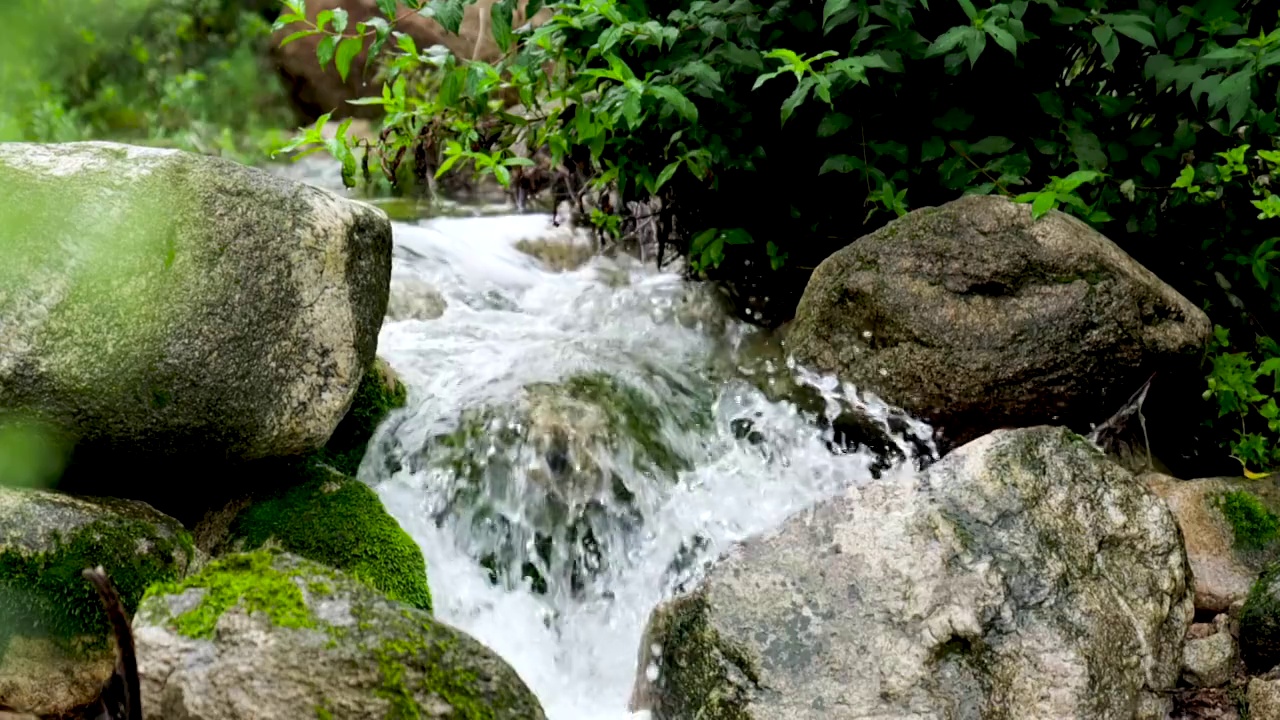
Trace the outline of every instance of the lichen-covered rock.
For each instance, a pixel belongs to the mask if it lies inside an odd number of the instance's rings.
[[[233,502],[219,511],[211,513],[197,526],[196,535],[204,549],[213,555],[256,550],[267,546],[278,548],[304,558],[343,571],[393,599],[426,611],[432,610],[424,556],[413,540],[386,510],[376,493],[368,486],[315,460],[300,465],[301,483]]]
[[[182,583],[154,587],[145,598],[134,621],[143,704],[148,720],[291,720],[304,717],[361,718],[445,718],[505,720],[541,720],[545,717],[534,696],[505,661],[470,637],[432,619],[429,614],[389,600],[346,575],[291,555],[262,552],[224,557]]]
[[[1187,639],[1183,652],[1182,678],[1190,685],[1203,688],[1218,687],[1226,684],[1232,676],[1237,658],[1237,649],[1235,640],[1229,631],[1223,629],[1207,637]]]
[[[1140,478],[1164,500],[1174,514],[1182,531],[1194,581],[1196,609],[1224,613],[1234,604],[1244,600],[1258,575],[1270,561],[1280,559],[1280,544],[1266,534],[1276,535],[1274,508],[1280,507],[1280,490],[1272,479],[1256,481],[1243,478],[1214,478],[1186,481],[1155,473],[1147,473]]]
[[[642,644],[634,707],[652,709],[656,720],[842,720],[856,718],[1072,718],[1076,719],[1163,718],[1181,666],[1182,641],[1193,615],[1187,565],[1175,521],[1161,500],[1081,438],[1057,427],[993,432],[956,450],[920,476],[905,472],[859,486],[788,521],[775,534],[746,542],[713,568],[699,588],[656,609]]]
[[[75,497],[48,492],[5,488],[0,482],[0,705],[43,714],[66,711],[95,699],[115,665],[113,636],[98,595],[80,571],[102,565],[116,586],[127,611],[133,612],[149,584],[182,578],[193,559],[194,545],[180,524],[142,503],[111,499]]]
[[[1248,683],[1246,697],[1249,715],[1249,720],[1280,720],[1280,680],[1271,680],[1260,678],[1251,678]]]
[[[248,459],[305,453],[323,446],[349,407],[359,383],[374,360],[377,336],[386,308],[391,262],[391,226],[385,214],[370,205],[215,157],[98,142],[55,145],[8,143],[0,145],[0,169],[6,200],[0,207],[0,362],[0,410],[13,410],[68,427],[87,445],[196,462],[203,458]]]
[[[810,280],[788,333],[788,343],[798,362],[832,373],[931,423],[942,436],[957,445],[997,428],[1052,424],[1084,430],[1110,416],[1158,369],[1163,390],[1175,386],[1165,377],[1195,370],[1211,325],[1203,312],[1082,221],[1055,210],[1033,223],[1030,206],[994,196],[967,196],[939,207],[919,209],[850,244],[821,263]]]
[[[560,382],[529,383],[509,406],[490,405],[466,410],[455,430],[430,437],[421,451],[407,458],[411,468],[430,476],[428,504],[440,521],[449,518],[496,580],[516,582],[528,577],[539,592],[554,578],[578,588],[581,580],[604,567],[602,563],[622,549],[612,547],[643,522],[636,497],[652,493],[653,479],[675,482],[678,472],[689,468],[702,450],[700,432],[711,420],[712,395],[701,396],[691,389],[659,397],[639,384],[601,372],[576,374]]]

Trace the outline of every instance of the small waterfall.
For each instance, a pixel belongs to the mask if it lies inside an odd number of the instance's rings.
[[[553,720],[626,719],[643,627],[654,606],[687,584],[732,543],[775,527],[785,518],[851,484],[868,482],[889,464],[931,453],[928,427],[897,416],[873,398],[789,364],[778,347],[724,314],[712,289],[622,258],[596,257],[580,269],[555,273],[516,249],[518,241],[546,234],[549,215],[437,218],[396,227],[395,292],[443,297],[445,309],[438,318],[403,318],[384,325],[378,349],[410,387],[409,405],[383,425],[360,472],[425,552],[438,617],[470,633],[505,657],[532,688]],[[846,437],[850,427],[871,428],[878,441]],[[855,409],[862,420],[846,424]]]

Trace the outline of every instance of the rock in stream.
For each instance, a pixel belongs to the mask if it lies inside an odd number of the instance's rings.
[[[1057,427],[993,432],[954,451],[923,474],[901,473],[849,489],[846,494],[793,517],[774,534],[744,543],[715,566],[697,589],[657,608],[642,643],[634,706],[652,709],[656,720],[847,720],[867,718],[972,719],[1072,718],[1076,719],[1163,718],[1181,667],[1183,638],[1194,613],[1188,565],[1175,519],[1159,498],[1079,436]]]

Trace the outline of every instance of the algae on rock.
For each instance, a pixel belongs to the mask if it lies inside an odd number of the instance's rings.
[[[489,406],[465,410],[455,431],[430,437],[420,454],[410,458],[410,464],[431,474],[432,510],[438,523],[452,518],[496,581],[513,583],[528,577],[537,591],[546,591],[549,579],[558,579],[577,590],[586,578],[601,571],[612,552],[607,548],[643,523],[641,509],[656,489],[674,482],[680,472],[691,468],[702,448],[697,431],[711,422],[711,399],[685,393],[660,398],[635,384],[599,371],[575,375],[561,381],[528,384],[509,407]]]
[[[114,666],[112,633],[97,593],[81,575],[81,570],[102,565],[116,586],[126,610],[133,613],[149,585],[183,577],[195,557],[191,536],[175,521],[143,503],[116,499],[76,497],[35,490],[17,490],[0,486],[0,705],[53,714],[93,700]]]
[[[368,486],[313,459],[300,464],[304,482],[233,504],[224,510],[232,517],[219,519],[214,512],[202,526],[218,518],[225,529],[220,533],[202,533],[202,540],[211,543],[207,549],[214,554],[249,551],[272,546],[347,573],[393,599],[423,610],[432,610],[424,557],[417,545],[386,510],[376,493]]]
[[[314,711],[318,716],[388,718],[450,717],[462,720],[544,720],[544,715],[534,696],[504,660],[464,633],[434,621],[428,613],[393,602],[348,575],[289,554],[262,551],[224,557],[185,582],[154,587],[142,603],[134,623],[144,706],[158,717],[198,717],[209,720],[249,717],[298,717]]]

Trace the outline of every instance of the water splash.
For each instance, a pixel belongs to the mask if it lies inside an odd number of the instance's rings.
[[[471,634],[506,658],[536,693],[552,720],[606,720],[637,717],[627,711],[644,625],[654,605],[697,578],[707,563],[737,541],[772,529],[792,514],[849,485],[869,481],[890,458],[926,460],[933,452],[927,427],[897,415],[873,397],[789,363],[778,346],[724,315],[713,291],[622,258],[598,258],[576,271],[550,272],[514,248],[518,241],[545,232],[547,215],[431,220],[417,225],[396,225],[396,273],[441,294],[447,305],[440,317],[386,323],[378,347],[410,387],[409,406],[382,427],[360,472],[426,553],[437,616]],[[590,549],[583,545],[583,533],[556,535],[557,525],[593,504],[604,512],[590,521]],[[608,379],[597,395],[571,390],[583,377]],[[850,416],[879,440],[847,438]],[[595,552],[595,564],[574,566],[570,550]],[[563,553],[547,552],[538,534],[560,544]],[[538,572],[519,572],[528,563]]]

